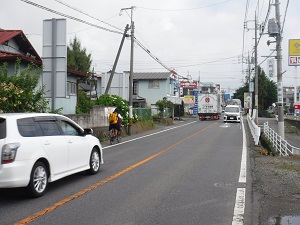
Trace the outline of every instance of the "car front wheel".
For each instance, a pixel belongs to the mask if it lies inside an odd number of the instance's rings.
[[[100,166],[100,156],[99,151],[95,148],[94,147],[91,153],[89,165],[90,165],[90,169],[88,171],[89,174],[97,174],[99,172]]]
[[[30,181],[27,187],[27,193],[32,197],[36,197],[34,198],[40,197],[44,194],[47,188],[48,184],[48,174],[47,167],[41,162],[36,162],[33,167],[31,173],[30,177]]]

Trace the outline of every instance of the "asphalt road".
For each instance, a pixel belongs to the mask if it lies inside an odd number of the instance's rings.
[[[4,225],[15,224],[86,224],[125,225],[170,224],[174,225],[191,224],[219,225],[234,224],[255,224],[252,220],[251,191],[249,190],[250,182],[247,173],[247,159],[241,156],[247,157],[243,134],[243,125],[236,123],[225,123],[221,120],[217,121],[206,121],[190,120],[176,125],[129,137],[123,139],[121,144],[111,145],[103,143],[105,164],[101,166],[101,170],[99,174],[92,176],[82,173],[71,176],[50,184],[48,191],[45,196],[37,199],[27,199],[21,189],[0,189],[0,224]]]

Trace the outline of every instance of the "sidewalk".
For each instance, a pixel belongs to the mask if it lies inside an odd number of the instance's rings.
[[[284,139],[291,145],[295,147],[300,147],[300,135],[299,128],[297,128],[289,123],[289,122],[285,120],[284,123],[284,133],[285,137]],[[269,127],[275,131],[277,134],[278,132],[278,123],[276,119],[274,118],[265,118],[259,117],[258,120],[259,125],[263,131],[264,122],[268,122]]]

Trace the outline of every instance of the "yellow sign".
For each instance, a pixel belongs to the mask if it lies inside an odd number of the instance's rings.
[[[300,56],[300,39],[290,39],[289,42],[289,56]]]
[[[184,104],[194,104],[195,103],[194,98],[194,96],[184,96]]]

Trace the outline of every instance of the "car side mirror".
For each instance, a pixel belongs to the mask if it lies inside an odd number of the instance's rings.
[[[84,131],[84,135],[92,134],[91,135],[93,134],[93,130],[90,128],[85,128]]]

